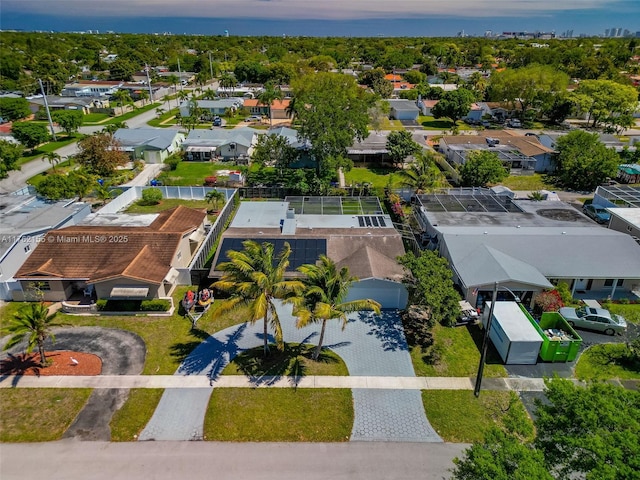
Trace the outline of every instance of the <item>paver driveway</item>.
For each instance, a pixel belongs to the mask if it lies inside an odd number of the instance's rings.
[[[338,322],[328,323],[323,344],[340,355],[352,376],[393,376],[404,377],[415,376],[399,316],[394,312],[384,312],[379,316],[366,312],[349,315],[349,323],[343,332]],[[386,390],[384,394],[367,389],[353,389],[355,417],[351,440],[408,441],[438,442],[442,441],[431,427],[426,418],[419,391],[411,392],[396,390]],[[174,389],[166,390],[152,418],[141,434],[138,440],[191,440],[202,439],[204,417],[212,389]],[[195,349],[177,370],[176,375],[206,375],[213,380],[218,377],[226,365],[240,352],[260,346],[263,342],[261,321],[253,325],[243,324],[228,328],[211,336]],[[295,329],[295,319],[291,314],[291,307],[279,305],[278,310],[286,342],[317,343],[318,326],[311,326],[300,329]],[[260,379],[256,379],[256,384],[260,385]]]

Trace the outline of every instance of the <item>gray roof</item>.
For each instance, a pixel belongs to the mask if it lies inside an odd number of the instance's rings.
[[[535,267],[484,244],[483,243],[454,265],[460,279],[466,287],[487,285],[497,281],[501,283],[515,282],[547,288],[552,288],[550,282]]]
[[[500,226],[466,227],[438,227],[445,248],[457,269],[467,258],[470,252],[483,245],[534,267],[547,278],[585,278],[640,279],[640,246],[628,235],[594,225],[589,227],[551,227],[517,228]]]
[[[183,147],[200,145],[199,146],[209,145],[218,146],[234,143],[248,147],[252,145],[255,135],[262,133],[262,131],[248,127],[243,127],[230,130],[220,129],[211,130],[199,129],[191,130],[183,143]]]
[[[244,103],[244,99],[239,97],[232,97],[230,98],[226,98],[214,100],[197,100],[198,107],[206,109],[237,108],[242,107]],[[181,103],[180,107],[188,107],[190,101],[185,101]]]
[[[414,101],[402,99],[390,99],[392,100],[387,100],[391,108],[397,111],[414,111],[418,112],[420,110],[417,106]]]
[[[45,200],[33,195],[28,196],[18,195],[5,195],[0,197],[0,210],[2,214],[2,219],[0,223],[0,259],[11,247],[20,235],[33,233],[37,234],[60,227],[70,220],[70,218],[84,208],[87,208],[87,214],[90,210],[88,204],[67,200],[55,202]]]
[[[122,147],[133,147],[146,146],[160,150],[164,150],[170,147],[178,136],[183,135],[178,131],[173,129],[153,128],[137,128],[135,129],[119,129],[115,132],[114,137]]]

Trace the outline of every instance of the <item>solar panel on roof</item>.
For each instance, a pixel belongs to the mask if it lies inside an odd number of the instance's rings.
[[[386,227],[386,223],[384,219],[384,217],[378,217],[378,220],[381,227]]]
[[[289,257],[289,270],[294,270],[304,264],[314,264],[321,254],[327,255],[327,244],[326,239],[282,239],[263,238],[255,240],[261,244],[265,242],[274,244],[274,258],[282,251],[285,243],[289,243],[291,249],[291,253]],[[242,251],[244,247],[241,243],[247,239],[241,238],[224,238],[221,244],[218,265],[222,262],[228,262],[229,258],[227,254],[228,250]]]
[[[362,216],[358,216],[358,220],[360,227],[364,227],[365,225],[364,218]]]
[[[367,226],[370,227],[372,226],[371,221],[369,216],[365,216],[364,219]]]
[[[371,221],[375,227],[378,227],[379,226],[377,217],[373,217],[375,216],[371,217]]]

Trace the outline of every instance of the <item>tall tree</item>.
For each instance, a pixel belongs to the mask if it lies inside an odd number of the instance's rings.
[[[631,114],[636,110],[638,102],[638,92],[634,87],[622,84],[609,80],[584,80],[579,85],[572,98],[582,111],[587,112],[590,118],[593,122],[593,127],[597,127],[601,123],[613,126],[619,124],[620,120],[624,120],[625,116]]]
[[[556,162],[556,174],[560,184],[570,189],[591,191],[601,184],[608,178],[615,177],[620,158],[615,151],[606,147],[599,139],[596,133],[592,134],[582,130],[575,130],[557,139],[556,147],[557,151]]]
[[[436,118],[441,118],[443,117],[450,118],[454,125],[455,126],[460,118],[462,118],[468,114],[471,106],[475,100],[475,96],[473,92],[464,88],[460,88],[456,90],[445,92],[437,103],[432,109],[433,116]]]
[[[534,64],[518,69],[507,69],[501,72],[497,72],[491,75],[489,96],[492,100],[500,102],[508,102],[515,106],[516,104],[520,106],[523,118],[527,118],[528,114],[531,109],[538,111],[545,105],[551,102],[556,94],[565,92],[569,81],[568,75],[549,65],[538,65]]]
[[[285,97],[281,89],[271,83],[267,83],[262,93],[258,96],[258,100],[264,105],[268,107],[270,124],[271,126],[272,124],[273,117],[272,112],[273,102],[276,100],[281,100]]]
[[[14,98],[6,97],[4,98],[0,98],[0,116],[6,121],[12,122],[13,121],[20,120],[31,115],[31,111],[29,107],[29,102],[23,98]]]
[[[124,152],[119,149],[120,146],[111,133],[99,133],[86,138],[78,142],[79,151],[75,157],[77,162],[85,167],[89,173],[101,176],[110,176],[114,171],[117,166],[123,165],[129,161],[129,156]]]
[[[27,335],[27,347],[26,352],[30,353],[37,347],[40,357],[40,362],[42,366],[46,366],[46,358],[44,345],[47,338],[56,339],[51,329],[62,324],[54,322],[56,312],[49,314],[48,308],[41,302],[31,303],[18,313],[17,313],[4,330],[12,336],[4,347],[5,350],[19,344]]]
[[[290,245],[285,243],[282,250],[274,257],[274,244],[266,242],[260,244],[252,240],[243,241],[244,250],[240,251],[230,250],[226,252],[230,261],[219,264],[217,268],[223,272],[223,277],[212,285],[230,295],[229,299],[223,301],[219,308],[214,312],[214,316],[244,308],[249,312],[249,322],[254,323],[259,319],[263,319],[264,356],[268,356],[268,326],[271,326],[278,349],[283,350],[283,336],[275,301],[299,293],[303,288],[303,284],[298,280],[285,280],[284,275],[289,263],[289,258],[291,251]]]
[[[508,170],[504,166],[496,153],[488,151],[479,150],[470,152],[465,162],[460,168],[461,183],[465,186],[485,186],[490,183],[498,183],[505,179],[509,174]]]
[[[39,145],[46,142],[51,138],[46,125],[28,122],[14,122],[11,128],[12,135],[22,144],[27,148],[33,150]]]
[[[354,78],[348,75],[332,73],[318,73],[301,78],[293,84],[294,95],[296,99],[295,114],[300,125],[298,132],[299,140],[310,142],[310,153],[316,162],[316,172],[319,177],[321,170],[329,170],[337,168],[340,160],[346,157],[346,149],[353,144],[354,140],[362,140],[367,137],[368,109],[374,102],[374,97],[366,92],[357,85]]]
[[[387,138],[386,147],[389,156],[394,164],[398,165],[402,168],[407,157],[417,154],[422,148],[413,140],[412,135],[409,131],[403,130],[401,131],[394,131],[390,132]]]
[[[295,148],[290,145],[287,138],[281,135],[269,134],[259,136],[251,156],[253,162],[265,166],[278,168],[281,175],[283,169],[288,167],[295,159],[297,155]]]
[[[52,114],[52,118],[65,132],[67,136],[71,136],[75,132],[77,132],[82,125],[83,121],[83,113],[78,110],[63,110],[61,111],[55,112]]]
[[[0,140],[0,178],[5,178],[8,176],[8,172],[16,169],[18,160],[22,157],[24,149],[22,145],[12,143],[5,140]]]
[[[336,319],[340,321],[343,329],[347,326],[347,313],[363,310],[372,310],[376,313],[380,314],[380,304],[372,299],[364,299],[345,302],[349,289],[353,283],[357,281],[357,277],[351,276],[347,267],[338,270],[335,262],[322,254],[316,264],[305,264],[296,269],[304,275],[302,281],[305,287],[302,295],[288,299],[294,306],[294,314],[297,318],[297,327],[301,328],[312,323],[322,323],[318,343],[312,358],[317,361],[322,348],[327,321]]]
[[[432,320],[446,326],[454,325],[459,315],[460,307],[458,303],[460,297],[453,284],[451,271],[447,260],[431,250],[424,250],[417,257],[411,252],[399,258],[399,262],[412,273],[406,280],[408,285],[412,303],[425,306],[430,309]]]

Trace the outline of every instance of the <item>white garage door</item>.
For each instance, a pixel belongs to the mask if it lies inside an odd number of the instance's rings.
[[[408,301],[408,294],[406,288],[401,284],[389,281],[376,279],[367,279],[355,283],[351,288],[347,297],[346,301],[370,298],[380,303],[383,309],[405,309]]]

